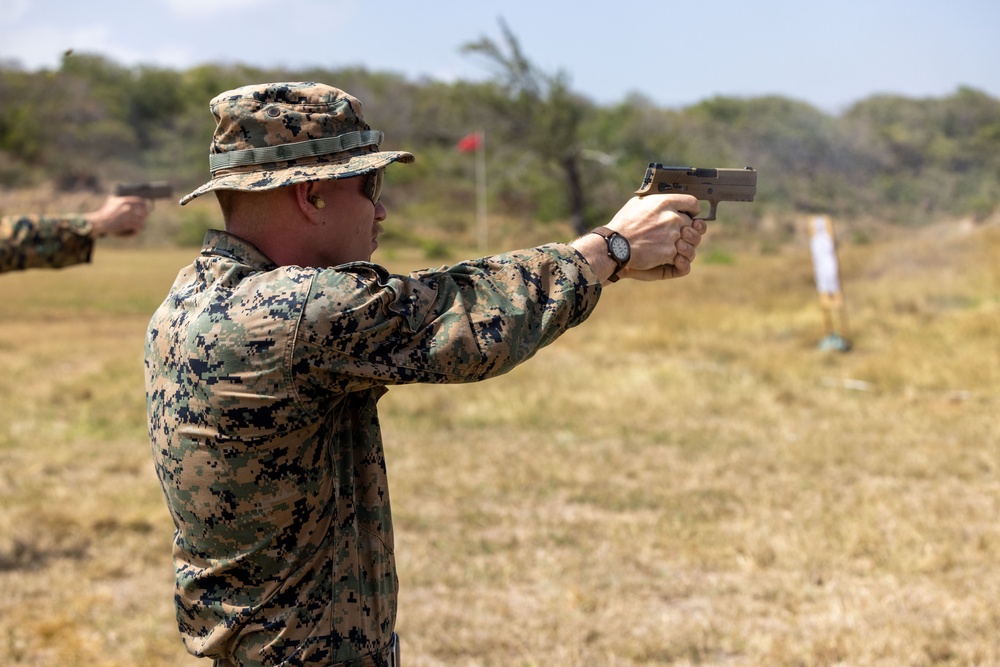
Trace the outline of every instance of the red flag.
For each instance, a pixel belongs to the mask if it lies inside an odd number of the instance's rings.
[[[457,144],[457,150],[461,152],[469,152],[477,150],[480,146],[482,142],[481,136],[479,132],[474,132],[462,137]]]

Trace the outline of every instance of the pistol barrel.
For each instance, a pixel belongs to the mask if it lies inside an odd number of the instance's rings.
[[[147,199],[161,199],[173,197],[173,189],[171,183],[164,181],[157,181],[155,182],[133,183],[120,183],[115,186],[114,194],[117,196],[135,196]]]

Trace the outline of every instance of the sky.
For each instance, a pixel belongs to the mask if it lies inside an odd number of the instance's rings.
[[[485,37],[502,44],[501,20],[510,28],[527,58],[546,74],[567,74],[572,89],[599,104],[614,104],[638,93],[661,107],[682,108],[717,96],[750,97],[777,95],[801,101],[834,115],[871,95],[890,94],[916,98],[948,96],[964,85],[1000,99],[1000,0],[837,0],[700,0],[696,2],[509,0],[505,2],[372,0],[366,3],[335,0],[90,0],[0,0],[0,61],[15,62],[27,70],[56,69],[66,50],[99,54],[125,66],[149,65],[181,70],[205,63],[240,63],[264,67],[336,69],[355,66],[399,74],[411,80],[486,80],[494,73],[483,57],[462,52],[462,46]]]

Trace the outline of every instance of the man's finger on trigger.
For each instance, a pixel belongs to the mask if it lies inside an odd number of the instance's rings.
[[[676,209],[678,212],[688,214],[692,219],[700,213],[701,209],[701,203],[694,195],[677,194],[676,197]]]

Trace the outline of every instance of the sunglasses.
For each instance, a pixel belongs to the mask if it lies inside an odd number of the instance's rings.
[[[365,193],[371,200],[373,205],[377,205],[379,201],[384,178],[384,167],[368,173],[365,187]]]

